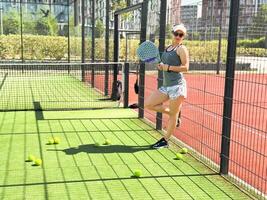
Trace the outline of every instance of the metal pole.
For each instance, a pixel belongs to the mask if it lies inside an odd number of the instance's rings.
[[[214,39],[213,38],[213,25],[214,15],[213,17],[214,13],[214,0],[211,0],[211,27],[210,25],[211,29],[210,36],[210,40]]]
[[[109,17],[109,8],[110,0],[106,0],[106,27],[105,32],[106,30],[105,35],[105,62],[108,62],[109,60],[109,20],[110,22]],[[106,97],[108,95],[109,79],[109,67],[107,64],[105,67],[105,93]]]
[[[140,3],[133,5],[116,11],[114,11],[116,12],[113,14],[118,15],[125,13],[136,10],[140,8],[142,8],[143,4],[144,3]],[[148,0],[144,0],[146,1]]]
[[[91,20],[92,28],[92,42],[91,55],[91,59],[93,63],[95,60],[95,0],[92,0],[92,18],[91,16],[92,22]]]
[[[165,42],[166,24],[166,13],[167,5],[166,0],[161,0],[160,15],[160,25],[159,42],[159,52],[164,52],[165,46]],[[157,130],[161,130],[162,128],[162,113],[158,113],[157,111],[156,120],[156,128]],[[158,71],[158,88],[160,88],[162,86],[163,82],[163,75],[162,71]]]
[[[68,63],[70,63],[70,1],[68,0],[67,14],[68,16]]]
[[[21,34],[21,60],[23,64],[24,62],[24,51],[23,36],[23,22],[22,7],[22,0],[20,0],[20,24],[21,28],[20,26]]]
[[[124,95],[123,99],[124,103],[124,108],[128,108],[129,100],[129,63],[125,63],[124,68]]]
[[[3,33],[3,10],[2,3],[1,1],[0,8],[0,18],[1,28],[0,26],[1,36]]]
[[[144,3],[138,3],[138,4],[116,11],[115,10],[114,17],[114,56],[113,58],[114,62],[118,62],[119,60],[119,21],[119,15],[124,13],[128,12],[141,8],[142,8],[143,11],[143,7]],[[116,63],[114,66],[113,75],[113,79],[112,92],[111,96],[112,100],[116,100],[116,96],[117,90],[116,86],[117,84],[118,66]],[[142,31],[142,21],[141,23],[141,29]],[[145,17],[147,16],[143,16],[143,18]],[[142,37],[140,38],[144,38],[146,37]],[[146,26],[146,24],[143,25],[144,27],[144,25]],[[148,0],[144,1],[147,2],[147,1]],[[146,29],[146,27],[144,28]],[[147,14],[147,11],[146,12]]]
[[[207,39],[207,32],[208,24],[207,26],[208,18],[208,13],[209,15],[208,10],[209,3],[207,3],[206,12],[205,17],[206,15],[205,20],[205,28],[204,32],[205,30],[204,35],[204,41],[208,40]]]
[[[81,59],[82,63],[85,63],[85,16],[84,1],[86,0],[81,0],[81,11],[82,17],[81,21],[82,21],[81,27],[82,41],[82,45],[81,43],[82,48],[82,52]],[[82,77],[82,82],[85,82],[85,69],[84,65],[81,65]]]
[[[110,0],[106,0],[106,25],[105,32],[106,30],[105,35],[105,62],[108,62],[109,60],[109,24],[110,20],[109,17],[110,7],[109,9]]]
[[[128,36],[129,36],[127,32],[126,34],[126,38],[125,51],[125,62],[127,62],[128,58]]]
[[[144,89],[145,83],[145,63],[143,62],[140,63],[139,78],[139,84],[138,103],[139,107],[138,112],[138,116],[139,118],[143,118],[144,116],[144,97],[145,87]],[[148,0],[144,0],[146,1],[143,1],[141,13],[141,30],[140,39],[140,43],[144,42],[146,40],[147,28],[147,22],[148,4]]]
[[[219,39],[218,50],[217,61],[217,65],[216,74],[219,74],[220,73],[221,57],[221,48],[222,32],[222,22],[223,6],[223,1],[221,0],[219,0],[220,8],[220,17],[219,32]]]
[[[77,0],[75,0],[73,1],[74,5],[74,26],[76,27],[78,24],[78,18],[77,14],[78,16],[78,11]]]
[[[92,40],[91,38],[92,42],[91,55],[91,61],[94,62],[95,60],[95,0],[92,0],[92,15],[91,20],[92,18],[91,22],[92,26]],[[96,66],[92,65],[91,76],[91,81],[92,87],[94,87],[95,73],[95,67]]]
[[[49,0],[49,9],[51,12],[52,8],[51,10],[52,6],[52,0]]]
[[[114,62],[118,62],[119,60],[119,29],[118,31],[119,25],[119,15],[115,13],[114,16]],[[112,100],[116,100],[116,95],[117,89],[116,87],[117,81],[118,67],[115,63],[113,71],[113,82],[112,93],[112,97],[111,95]]]
[[[81,0],[81,8],[82,20],[81,18],[82,24],[81,28],[82,36],[82,45],[81,43],[82,47],[82,58],[81,56],[82,63],[85,63],[85,14],[84,1],[86,0]]]
[[[119,25],[119,16],[120,15],[116,14],[114,16],[114,62],[118,62],[119,60],[119,29],[118,31]]]
[[[232,114],[233,96],[234,84],[235,66],[236,54],[237,32],[238,28],[239,8],[240,0],[231,0],[230,15],[229,25],[228,42],[227,54],[226,71],[225,83],[224,100],[223,118],[221,147],[220,174],[228,174],[229,166],[229,154],[230,150],[231,130],[231,122]]]

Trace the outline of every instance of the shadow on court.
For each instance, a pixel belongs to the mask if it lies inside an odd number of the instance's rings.
[[[117,145],[109,145],[95,146],[95,144],[87,144],[85,145],[80,145],[77,147],[73,147],[61,150],[57,149],[48,149],[48,151],[62,151],[67,155],[73,155],[81,153],[134,153],[139,151],[154,150],[150,148],[150,145],[142,146],[135,146]]]

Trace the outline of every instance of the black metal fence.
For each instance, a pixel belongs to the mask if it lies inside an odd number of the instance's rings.
[[[178,139],[177,142],[190,148],[193,154],[205,163],[223,175],[252,193],[259,199],[266,199],[267,182],[266,165],[267,161],[266,152],[266,119],[267,113],[266,100],[266,87],[267,51],[265,46],[266,34],[265,28],[259,29],[259,24],[266,28],[266,21],[262,20],[264,1],[254,6],[254,11],[251,10],[252,3],[246,11],[244,2],[232,1],[232,4],[226,3],[222,6],[216,2],[208,2],[208,6],[203,5],[202,13],[206,18],[202,17],[197,25],[204,29],[188,29],[189,34],[184,43],[190,51],[190,71],[185,76],[188,87],[188,97],[182,108],[181,126],[174,133],[174,139]],[[139,93],[139,117],[144,117],[155,123],[157,129],[166,128],[168,121],[168,116],[148,111],[143,109],[143,101],[162,84],[162,74],[156,70],[156,65],[147,65],[144,67],[140,66],[139,75],[139,86],[144,88],[143,93]],[[162,21],[154,21],[148,18],[146,39],[150,39],[158,43],[161,53],[171,42],[170,27],[166,26],[168,20],[166,1],[161,1],[162,5],[153,10],[155,18]],[[194,22],[194,17],[189,18],[188,22],[181,16],[180,22],[188,26]],[[179,7],[181,12],[193,13],[186,7]],[[244,27],[245,19],[251,20],[251,24]],[[153,26],[158,26],[160,31],[154,32]],[[152,9],[149,2],[148,16]],[[207,26],[202,26],[203,20]],[[172,8],[171,12],[179,9]],[[129,94],[131,103],[131,96],[136,94]],[[206,8],[209,13],[204,13]],[[154,34],[154,39],[149,37]],[[167,16],[165,20],[163,15]]]
[[[198,15],[198,5],[192,5],[176,7],[172,7],[169,12],[180,10],[180,22],[184,23],[188,29],[188,35],[184,43],[190,53],[190,70],[185,75],[188,87],[188,96],[182,108],[182,124],[174,133],[175,138],[182,145],[189,147],[194,155],[223,175],[254,194],[260,199],[265,199],[267,192],[266,166],[267,162],[266,150],[267,114],[266,100],[267,76],[266,22],[262,17],[266,12],[266,3],[261,2],[257,4],[235,1],[228,2],[202,1],[202,16]],[[161,85],[162,75],[155,70],[146,70],[145,94],[144,98]],[[145,111],[145,116],[156,124],[157,129],[166,128],[168,121],[168,116]],[[163,25],[168,23],[168,17],[165,22],[160,23],[162,32],[166,27],[165,46],[171,44],[170,28]],[[161,17],[169,14],[162,11]],[[159,40],[163,37],[158,35]]]
[[[67,8],[67,17],[63,23],[64,34],[53,40],[50,36],[30,36],[26,34],[22,19],[26,22],[26,13],[23,9],[30,10],[27,3],[14,3],[16,9],[20,9],[18,36],[4,35],[0,36],[2,48],[0,55],[2,59],[18,59],[24,61],[28,59],[43,60],[47,59],[68,62],[72,60],[78,60],[83,62],[103,59],[107,62],[112,59],[116,62],[135,60],[134,56],[127,55],[123,52],[134,52],[140,41],[150,39],[159,45],[160,53],[172,42],[171,28],[172,24],[184,23],[188,30],[188,35],[184,43],[190,53],[190,71],[185,76],[188,88],[188,96],[182,108],[181,126],[174,133],[174,139],[181,144],[190,148],[191,153],[216,170],[254,194],[260,199],[266,198],[267,192],[267,173],[266,169],[267,161],[267,106],[266,102],[267,72],[266,1],[214,1],[202,0],[193,5],[167,4],[166,0],[156,1],[150,0],[124,9],[116,8],[116,12],[109,7],[110,0],[100,1],[73,1],[66,5],[57,5],[61,8]],[[103,65],[71,65],[65,64],[66,68],[61,66],[55,68],[47,67],[48,71],[39,66],[37,71],[29,66],[22,70],[21,66],[9,67],[2,67],[1,72],[2,109],[6,110],[11,104],[15,108],[26,107],[30,109],[42,107],[42,109],[55,107],[62,108],[106,107],[115,106],[114,101],[101,101],[105,96],[115,98],[116,84],[122,77],[116,64],[111,66]],[[165,129],[169,117],[144,110],[144,99],[153,91],[162,85],[162,73],[156,70],[156,66],[140,63],[137,70],[130,65],[130,71],[134,70],[138,73],[125,78],[125,105],[138,102],[139,110],[139,117],[144,117],[155,123],[157,129]],[[44,16],[49,6],[55,9],[56,5],[47,5],[37,4],[36,9]],[[58,41],[50,49],[46,46],[42,49],[38,42],[42,40],[48,45]],[[136,82],[139,86],[139,93],[135,94],[133,88]],[[128,40],[127,36],[130,28],[135,36]],[[14,47],[10,54],[7,44]],[[130,43],[132,50],[123,49]],[[12,5],[8,2],[0,2],[4,5]],[[78,12],[83,4],[83,13]],[[33,46],[28,41],[33,42],[37,46]],[[78,88],[81,93],[76,94]],[[125,39],[127,45],[123,46]],[[54,94],[49,95],[48,90]],[[129,18],[126,13],[131,13]],[[15,18],[13,14],[10,19]],[[76,89],[72,92],[74,85]],[[20,99],[24,93],[23,100]]]

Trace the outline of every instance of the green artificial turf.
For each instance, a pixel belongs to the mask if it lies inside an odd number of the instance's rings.
[[[251,199],[220,176],[203,165],[188,154],[184,156],[184,161],[175,160],[176,148],[153,150],[148,146],[160,138],[160,134],[144,122],[136,118],[136,113],[127,109],[109,109],[103,110],[72,111],[58,112],[48,111],[41,113],[41,118],[34,112],[0,112],[0,199],[78,199],[138,199],[142,200],[149,199],[179,199],[183,200],[192,199],[216,199],[220,200],[233,199]],[[24,162],[30,153],[43,160],[43,166],[34,166],[29,162]],[[60,137],[61,141],[59,145],[47,145],[49,137]],[[141,178],[132,178],[133,172],[138,169],[143,171]],[[107,137],[113,143],[109,145],[94,146],[96,142],[103,143]]]
[[[84,83],[70,75],[48,74],[50,75],[44,74],[24,75],[20,73],[17,76],[13,75],[8,75],[0,85],[0,111],[13,110],[34,110],[39,109],[48,110],[69,109],[100,108],[107,107],[105,108],[117,107],[119,103],[112,101],[107,101],[105,96],[95,88],[92,88],[88,82]],[[104,81],[102,81],[100,86],[104,86]]]

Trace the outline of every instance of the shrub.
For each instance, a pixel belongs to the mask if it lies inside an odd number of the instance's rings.
[[[15,9],[10,10],[5,16],[4,14],[3,21],[3,28],[4,34],[8,35],[9,34],[19,34],[20,32],[20,17],[18,13]]]
[[[36,28],[36,33],[40,35],[56,35],[58,32],[58,27],[57,22],[55,18],[55,17],[49,15],[48,17],[44,17],[40,18],[37,20],[35,30]]]
[[[239,47],[250,48],[265,48],[265,37],[261,37],[263,38],[256,39],[252,39],[240,40],[237,42],[237,46]]]
[[[68,38],[63,36],[54,36],[32,35],[23,35],[24,59],[30,59],[45,60],[49,59],[54,60],[62,60],[67,59],[68,53]],[[208,63],[217,61],[218,47],[218,41],[185,41],[184,43],[188,48],[190,55],[190,60],[194,62],[203,62]],[[21,55],[21,40],[20,35],[0,35],[0,59],[20,59]],[[242,56],[246,56],[267,57],[267,50],[263,48],[248,48],[243,46],[237,48],[237,55]],[[71,59],[76,60],[81,60],[81,37],[70,36],[70,51]],[[128,50],[127,61],[137,61],[136,50],[139,44],[139,40],[135,39],[130,39],[128,42]],[[105,58],[105,41],[101,38],[96,38],[95,51],[95,59],[97,60]],[[120,39],[120,60],[124,61],[126,57],[126,48],[125,39]],[[226,63],[227,41],[223,39],[221,49],[221,58],[222,62]],[[85,48],[86,50],[85,54],[87,59],[91,59],[91,38],[86,40]],[[109,52],[110,60],[113,60],[113,41],[111,38]],[[171,40],[166,40],[166,45],[171,44]],[[158,46],[158,42],[156,39],[156,43]]]

